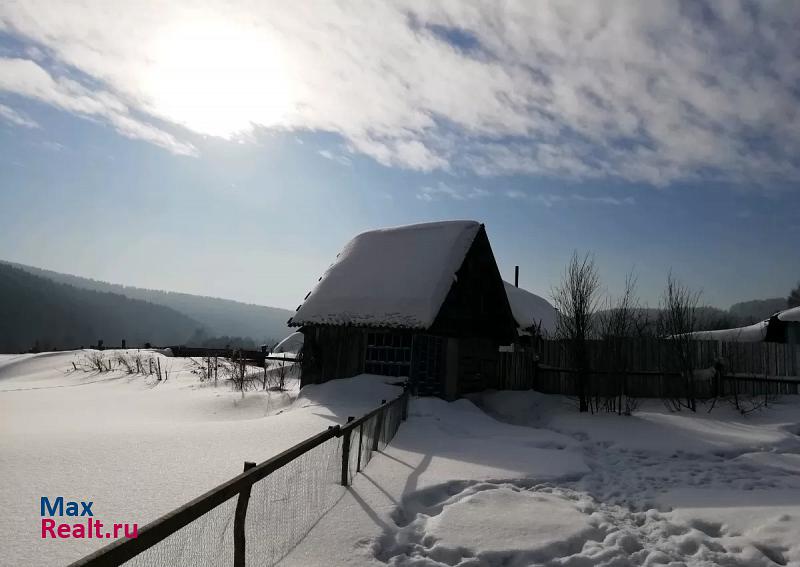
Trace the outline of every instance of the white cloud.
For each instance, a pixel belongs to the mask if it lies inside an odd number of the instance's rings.
[[[602,195],[598,196],[588,196],[576,194],[571,194],[570,199],[577,201],[589,203],[611,205],[615,206],[626,205],[635,205],[635,199],[630,196],[622,198],[618,198],[611,196],[606,196]]]
[[[424,186],[420,188],[416,196],[419,199],[427,202],[445,199],[449,199],[461,201],[485,198],[492,194],[488,191],[478,187],[466,188],[456,187],[440,181],[435,186]]]
[[[144,138],[175,151],[181,143],[131,112],[178,124],[199,133],[234,138],[258,125],[279,130],[324,131],[341,135],[350,151],[362,153],[386,165],[425,171],[469,169],[483,175],[530,174],[580,179],[613,177],[656,185],[701,177],[745,182],[800,178],[800,114],[797,86],[800,82],[800,5],[790,2],[644,2],[620,0],[590,4],[580,1],[536,2],[416,2],[297,3],[137,0],[54,4],[47,0],[0,4],[0,29],[29,40],[53,66],[49,95],[21,84],[26,78],[5,71],[5,88],[81,114],[108,121],[124,135]],[[438,31],[450,28],[473,40],[467,48],[447,42]],[[80,70],[67,80],[67,69]]]
[[[327,159],[338,163],[345,166],[350,166],[352,162],[350,158],[340,153],[336,153],[326,149],[318,150],[318,154]]]
[[[35,62],[26,59],[12,58],[0,58],[0,90],[31,98],[36,100],[80,115],[102,119],[111,124],[121,135],[134,139],[140,139],[162,147],[177,154],[192,155],[196,152],[191,145],[178,141],[170,134],[156,127],[131,117],[125,104],[112,94],[102,90],[91,90],[71,79],[64,77],[55,78]]]
[[[39,128],[39,124],[22,113],[15,110],[5,105],[0,104],[0,118],[12,124],[28,128]]]
[[[624,197],[620,198],[608,195],[585,195],[573,193],[574,194],[540,193],[528,193],[517,190],[509,190],[504,193],[507,198],[517,200],[529,200],[543,205],[548,208],[560,203],[574,202],[601,205],[622,206],[635,204],[635,199],[631,196]]]

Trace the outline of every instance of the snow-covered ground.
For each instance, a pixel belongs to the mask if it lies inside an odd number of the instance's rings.
[[[282,565],[504,566],[685,565],[800,565],[800,400],[790,398],[765,410],[742,416],[723,403],[711,411],[670,413],[660,402],[646,402],[633,417],[578,414],[570,400],[530,392],[491,392],[451,403],[431,398],[413,399],[409,416],[386,451],[377,455],[333,507],[283,561]],[[259,461],[351,415],[358,415],[399,391],[379,376],[363,376],[287,393],[249,392],[244,398],[225,387],[200,384],[185,360],[160,357],[172,372],[166,382],[118,374],[97,374],[69,371],[75,352],[0,358],[0,506],[0,565],[58,565],[80,556],[96,543],[40,540],[39,496],[50,495],[95,500],[95,511],[113,521],[146,522],[240,472],[243,460]]]
[[[671,413],[658,401],[648,402],[635,416],[579,415],[570,400],[529,392],[493,392],[474,398],[483,411],[468,401],[415,400],[410,418],[385,453],[375,458],[346,495],[282,564],[291,565],[496,566],[613,566],[642,565],[749,566],[800,565],[800,400],[788,398],[784,403],[744,417],[723,404],[710,413]]]
[[[348,415],[360,415],[400,392],[377,377],[365,384],[347,383],[309,387],[298,400],[297,383],[290,392],[248,391],[244,398],[225,384],[200,383],[197,375],[191,373],[191,361],[143,351],[143,355],[159,358],[163,369],[170,368],[169,380],[158,382],[153,377],[131,376],[118,371],[105,373],[74,371],[71,362],[83,360],[88,351],[1,356],[0,364],[0,566],[65,565],[104,543],[97,540],[41,540],[39,506],[41,496],[94,501],[94,515],[106,521],[144,524],[240,473],[245,460],[261,461],[337,423],[344,423]],[[104,351],[107,358],[121,351]]]

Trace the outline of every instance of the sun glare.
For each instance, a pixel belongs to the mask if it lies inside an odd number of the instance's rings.
[[[156,113],[200,133],[228,138],[251,129],[253,125],[274,126],[280,124],[290,110],[292,99],[285,58],[277,44],[264,33],[245,27],[222,22],[207,21],[181,25],[165,29],[153,44],[152,63],[144,80],[145,92]]]

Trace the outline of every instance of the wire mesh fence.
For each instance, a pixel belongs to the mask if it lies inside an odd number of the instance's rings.
[[[300,456],[261,481],[254,484],[252,488],[245,522],[246,550],[246,565],[275,565],[300,542],[324,513],[332,507],[345,490],[340,484],[337,474],[341,459],[341,438],[335,437]]]
[[[332,427],[260,464],[246,463],[243,473],[142,528],[135,539],[120,539],[74,563],[70,567],[126,566],[137,567],[160,565],[183,567],[202,565],[212,567],[273,566],[286,556],[341,497],[356,474],[366,466],[376,451],[384,449],[394,436],[407,414],[408,391],[405,387],[403,394],[358,419],[349,418],[346,425]]]
[[[367,465],[376,451],[383,450],[392,439],[405,417],[407,409],[407,397],[402,396],[389,403],[383,402],[381,407],[357,420],[349,421],[342,429],[343,447],[349,454],[347,461],[347,469],[342,471],[342,478],[348,484],[352,483],[353,477]]]
[[[193,521],[157,544],[150,547],[123,564],[132,567],[149,567],[161,565],[188,566],[201,565],[220,566],[225,565],[229,566],[234,564],[234,518],[238,497],[233,497]]]

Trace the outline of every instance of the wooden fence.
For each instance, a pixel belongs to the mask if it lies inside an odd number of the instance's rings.
[[[613,396],[622,393],[630,397],[656,397],[675,398],[684,397],[690,387],[693,396],[700,399],[729,394],[750,395],[800,393],[800,344],[745,343],[710,341],[693,341],[689,346],[689,358],[693,372],[693,380],[686,380],[685,366],[671,341],[654,338],[626,339],[587,341],[585,355],[590,396]],[[578,395],[579,366],[576,350],[568,340],[541,340],[533,347],[522,349],[518,348],[499,353],[498,372],[503,388],[516,390],[532,388],[545,393]]]
[[[170,349],[174,357],[208,357],[235,358],[246,360],[263,367],[265,359],[273,358],[263,350],[250,350],[234,348],[210,348],[179,346],[165,347]]]

